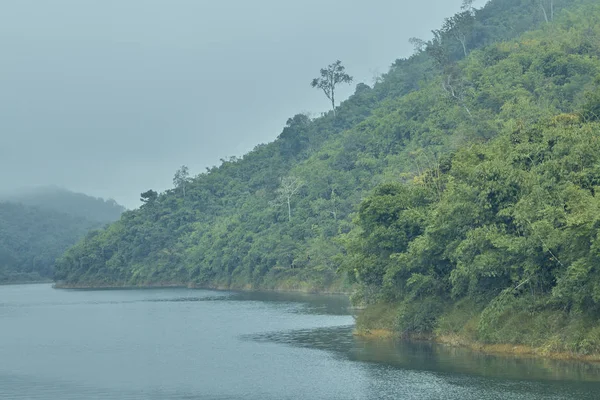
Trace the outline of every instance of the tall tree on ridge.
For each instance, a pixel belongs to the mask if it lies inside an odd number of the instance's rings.
[[[186,195],[186,185],[189,180],[190,180],[189,175],[189,169],[186,165],[182,165],[176,172],[173,179],[173,183],[176,188],[180,188],[182,191],[183,197],[187,196]]]
[[[311,87],[322,89],[326,96],[331,101],[334,118],[336,114],[335,101],[335,89],[338,84],[343,83],[351,84],[354,78],[345,73],[345,67],[342,65],[340,60],[335,61],[337,62],[331,64],[326,68],[322,68],[320,71],[321,77],[312,79]]]

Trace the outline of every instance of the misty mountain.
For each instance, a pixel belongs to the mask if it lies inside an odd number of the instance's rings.
[[[55,259],[89,232],[118,219],[125,209],[113,200],[105,200],[55,187],[44,187],[5,196],[12,201],[0,200],[0,283],[48,280],[53,276]]]
[[[57,211],[74,217],[78,217],[97,222],[106,223],[116,221],[125,210],[125,208],[112,199],[105,200],[101,198],[92,197],[82,193],[76,193],[63,188],[52,186],[23,190],[0,198],[2,200],[18,203],[29,206],[37,207],[44,210]]]

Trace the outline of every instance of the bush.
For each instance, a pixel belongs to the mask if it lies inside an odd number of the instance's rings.
[[[428,299],[403,303],[399,310],[396,328],[403,335],[420,334],[431,334],[434,330],[438,318],[444,310],[442,304],[444,304],[442,300],[437,298],[428,298]]]

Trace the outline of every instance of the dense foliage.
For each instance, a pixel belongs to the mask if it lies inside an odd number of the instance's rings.
[[[0,203],[0,283],[47,280],[52,277],[55,259],[71,246],[83,237],[89,230],[100,227],[99,223],[56,212],[12,203]]]
[[[600,310],[600,278],[598,270],[598,227],[596,192],[600,181],[598,135],[600,68],[600,7],[591,0],[545,2],[494,0],[478,11],[467,7],[448,20],[429,42],[415,41],[417,52],[407,60],[398,60],[373,88],[359,83],[354,94],[333,112],[313,120],[301,114],[290,119],[276,142],[260,146],[240,159],[234,157],[165,193],[145,192],[141,209],[124,213],[121,220],[102,231],[91,234],[59,259],[56,278],[68,285],[134,285],[160,283],[180,283],[234,287],[283,287],[327,289],[346,277],[357,284],[356,300],[367,304],[392,303],[399,307],[392,324],[403,332],[430,332],[438,329],[451,334],[469,325],[478,340],[502,341],[503,325],[514,333],[510,341],[523,342],[528,336],[515,328],[519,321],[548,312],[556,313],[548,333],[565,328],[579,315],[578,323],[588,324]],[[593,334],[573,341],[573,350],[589,351],[595,344]]]
[[[91,230],[100,228],[106,223],[113,222],[119,218],[122,208],[113,201],[108,201],[70,192],[63,189],[46,188],[10,197],[21,201],[20,203],[0,202],[0,283],[50,280],[53,276],[55,259],[80,240]]]

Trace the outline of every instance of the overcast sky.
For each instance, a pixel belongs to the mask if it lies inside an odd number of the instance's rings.
[[[322,67],[340,58],[356,82],[371,84],[375,74],[384,73],[395,59],[409,56],[412,50],[407,41],[410,36],[429,38],[431,29],[439,28],[443,19],[457,12],[463,0],[371,0],[367,1],[309,0],[0,0],[0,186],[3,190],[53,184],[100,197],[113,198],[130,208],[138,205],[139,193],[148,189],[163,190],[170,187],[175,169],[186,163],[193,174],[204,171],[206,166],[218,165],[220,158],[247,153],[257,144],[274,140],[289,117],[300,112],[318,113],[329,108],[325,96],[308,85]],[[340,93],[343,99],[353,92],[354,85]]]

